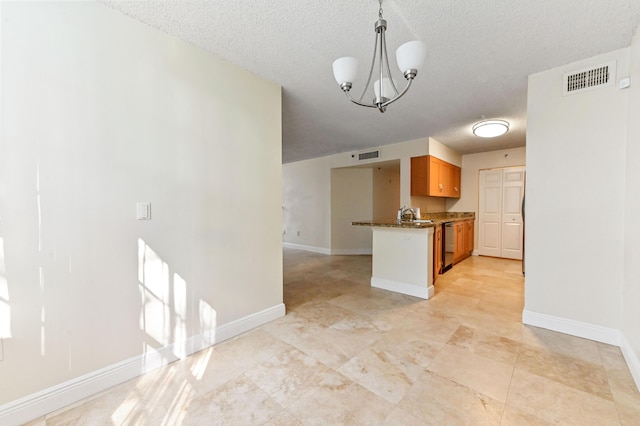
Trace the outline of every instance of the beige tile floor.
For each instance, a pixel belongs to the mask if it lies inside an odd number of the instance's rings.
[[[371,256],[328,256],[294,250],[284,250],[284,299],[288,310],[285,317],[38,420],[33,425],[102,425],[109,424],[182,425],[525,425],[640,425],[640,398],[619,348],[520,324],[523,301],[523,280],[519,261],[473,257],[457,265],[437,281],[435,297],[427,301],[369,287]]]

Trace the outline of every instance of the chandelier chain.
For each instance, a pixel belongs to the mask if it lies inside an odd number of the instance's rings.
[[[382,5],[383,1],[384,0],[379,0],[379,19],[382,19],[383,13]]]

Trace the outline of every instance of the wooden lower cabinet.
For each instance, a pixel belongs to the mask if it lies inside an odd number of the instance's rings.
[[[469,256],[473,254],[472,253],[474,248],[474,221],[472,220],[467,220],[466,223],[466,230],[465,247],[465,251]]]
[[[472,254],[474,246],[474,220],[466,220],[464,221],[459,221],[454,223],[454,236],[455,240],[454,253],[454,258],[453,263],[455,264],[468,257]]]
[[[442,265],[443,261],[442,256],[442,226],[438,224],[435,228],[434,235],[433,251],[434,255],[433,262],[433,282],[435,283],[438,277],[441,273]]]

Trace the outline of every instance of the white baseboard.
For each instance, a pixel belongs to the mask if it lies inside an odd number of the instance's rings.
[[[618,330],[573,320],[524,310],[522,320],[524,324],[543,328],[612,345],[620,347],[622,353],[636,385],[640,392],[640,361],[636,353],[622,332]]]
[[[543,328],[579,337],[617,346],[620,346],[621,334],[619,330],[583,322],[555,316],[528,311],[524,309],[522,319],[524,324]]]
[[[363,248],[361,249],[343,249],[331,250],[331,255],[372,255],[372,249],[370,248]]]
[[[285,242],[283,242],[283,247],[288,248],[301,250],[313,252],[322,254],[331,255],[331,249],[320,247],[311,246],[291,243]]]
[[[434,289],[433,285],[428,288],[404,283],[380,278],[372,277],[371,280],[371,286],[373,287],[408,295],[424,299],[428,299],[434,295]]]
[[[638,357],[636,352],[622,333],[621,335],[620,349],[623,355],[631,373],[637,388],[640,392],[640,361]]]
[[[221,326],[212,331],[205,332],[182,341],[165,346],[154,351],[145,353],[92,372],[6,404],[0,406],[0,425],[19,425],[62,408],[83,399],[170,363],[274,320],[285,315],[285,304],[280,304]]]

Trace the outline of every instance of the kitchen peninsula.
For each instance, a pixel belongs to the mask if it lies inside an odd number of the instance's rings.
[[[382,221],[363,221],[351,222],[355,226],[367,226],[372,228],[373,236],[373,249],[371,286],[421,298],[428,299],[434,295],[434,264],[438,264],[434,260],[434,231],[445,222],[466,221],[475,219],[475,213],[433,213],[420,216],[422,220],[431,220],[431,222],[399,221],[394,220]]]

